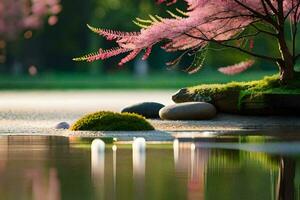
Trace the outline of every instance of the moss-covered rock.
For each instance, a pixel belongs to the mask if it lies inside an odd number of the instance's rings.
[[[141,116],[136,114],[126,113],[117,113],[105,111],[99,111],[101,112],[92,113],[84,116],[73,124],[70,129],[74,131],[80,131],[78,130],[85,131],[139,131],[154,130],[154,128],[145,118]]]
[[[196,101],[203,101],[211,103],[215,105],[219,111],[223,112],[245,114],[277,114],[275,110],[279,112],[278,114],[287,112],[291,109],[300,107],[299,103],[287,103],[292,100],[299,102],[300,92],[300,79],[296,79],[287,85],[280,85],[278,74],[273,76],[267,77],[261,80],[246,82],[233,82],[225,84],[205,84],[181,90],[171,98],[177,103]],[[287,99],[276,105],[272,102],[278,102],[277,99]],[[296,105],[293,107],[290,105]]]

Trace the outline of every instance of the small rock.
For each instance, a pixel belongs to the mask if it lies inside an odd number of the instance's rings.
[[[69,129],[70,125],[66,122],[62,122],[58,123],[55,127],[57,129]]]
[[[120,112],[125,113],[123,112],[135,113],[141,115],[147,118],[159,118],[159,110],[163,108],[164,106],[164,105],[159,103],[153,102],[142,102],[144,103],[140,103],[129,106],[125,108]]]
[[[161,119],[172,120],[205,120],[210,119],[216,116],[216,109],[213,104],[202,102],[187,102],[189,103],[184,103],[176,104],[164,107],[159,112]]]

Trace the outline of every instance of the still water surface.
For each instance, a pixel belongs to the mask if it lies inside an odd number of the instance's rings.
[[[289,141],[275,140],[268,138],[248,136],[216,141],[175,141],[169,144],[147,144],[145,149],[141,146],[133,149],[131,144],[125,144],[107,145],[103,151],[97,142],[79,140],[75,138],[35,136],[29,137],[15,136],[0,137],[0,199],[9,200],[27,200],[94,199],[123,200],[132,199],[141,200],[145,199],[158,200],[240,200],[299,199],[300,169],[300,141]]]

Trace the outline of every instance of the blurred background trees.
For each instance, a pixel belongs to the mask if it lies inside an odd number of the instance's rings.
[[[17,9],[23,9],[26,7],[26,20],[29,21],[34,12],[34,5],[39,2],[48,2],[42,15],[38,17],[38,27],[28,26],[23,22],[21,28],[16,28],[19,20],[24,18],[24,16],[11,15],[7,6],[17,8],[15,4],[19,2],[27,2],[20,0],[0,0],[0,10],[4,8],[4,12],[0,11],[0,33],[1,37],[0,44],[0,76],[16,75],[23,76],[33,75],[64,74],[77,74],[89,76],[101,76],[106,74],[119,73],[131,74],[135,73],[146,74],[148,68],[150,73],[169,74],[180,74],[183,76],[190,76],[177,69],[171,71],[167,69],[165,63],[173,59],[176,55],[168,54],[156,47],[146,63],[136,60],[127,64],[127,65],[120,69],[117,65],[119,58],[110,59],[104,62],[86,63],[77,63],[72,61],[72,58],[90,52],[97,51],[99,46],[105,49],[110,48],[111,43],[104,40],[100,37],[90,32],[86,25],[87,24],[97,27],[129,31],[138,30],[138,27],[131,21],[138,17],[145,19],[150,14],[167,17],[168,15],[164,10],[171,10],[177,7],[184,9],[184,5],[177,4],[172,7],[166,7],[163,5],[157,5],[154,0],[60,0],[60,4],[55,0],[26,0],[30,4]],[[197,76],[201,77],[201,73],[207,73],[214,72],[210,76],[215,76],[218,67],[222,67],[245,59],[245,55],[230,51],[211,46],[208,54],[208,58],[204,66],[204,72],[200,71]],[[256,51],[261,52],[267,51],[272,52],[277,47],[274,41],[267,41],[263,38],[256,38],[254,47]],[[249,71],[263,71],[274,70],[274,66],[269,63],[257,60],[255,67]],[[177,68],[181,69],[188,65],[192,58],[186,57]],[[56,2],[54,8],[50,6],[53,2]],[[137,68],[142,68],[142,70],[137,70]]]
[[[2,71],[8,71],[8,67],[12,67],[11,70],[14,73],[18,73],[22,71],[22,59],[28,52],[25,51],[26,48],[24,40],[28,40],[32,38],[33,34],[33,30],[37,30],[43,27],[43,26],[47,20],[50,26],[56,25],[58,19],[56,15],[60,13],[62,9],[59,0],[16,0],[12,1],[8,0],[0,0],[0,63],[3,63]]]

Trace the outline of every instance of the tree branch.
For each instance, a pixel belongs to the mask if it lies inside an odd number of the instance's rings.
[[[249,55],[255,57],[268,60],[270,61],[277,62],[282,59],[278,58],[270,57],[269,56],[257,54],[253,52],[242,49],[242,48],[227,44],[223,43],[226,41],[218,41],[214,39],[209,39],[202,33],[204,37],[196,37],[192,35],[184,33],[186,34],[186,35],[195,39],[199,39],[208,42],[212,42],[225,47],[234,49]]]
[[[296,41],[298,29],[297,12],[298,14],[300,6],[300,1],[297,5],[294,16],[293,17],[293,30],[292,41],[293,45],[292,49],[293,53],[293,57],[295,57],[296,51]]]
[[[250,26],[254,27],[256,30],[262,33],[272,36],[277,38],[277,34],[267,31],[263,30],[259,28],[254,24],[250,24]]]
[[[246,9],[252,13],[258,18],[263,20],[267,22],[273,26],[277,29],[279,28],[277,23],[268,15],[264,15],[258,12],[252,8],[250,7],[238,0],[234,0],[236,3]]]
[[[278,13],[278,12],[270,0],[264,0],[268,5],[274,13],[276,16]]]

